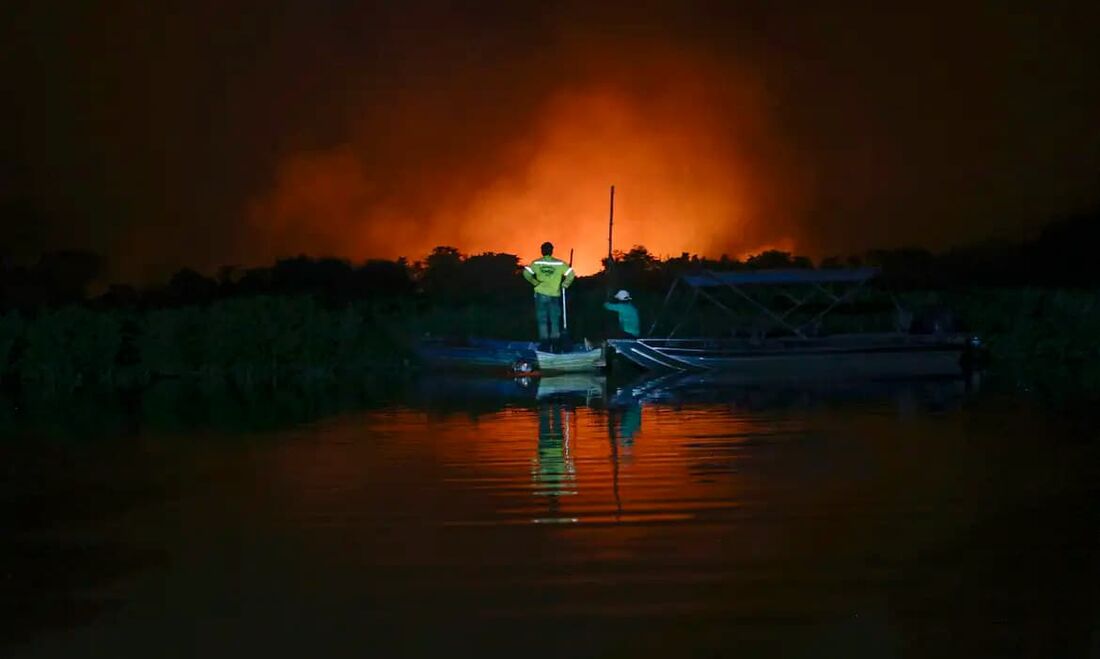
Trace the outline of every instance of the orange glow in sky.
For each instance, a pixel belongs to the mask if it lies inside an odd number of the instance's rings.
[[[456,242],[461,245],[483,245],[491,251],[517,252],[522,256],[537,256],[537,244],[546,238],[558,246],[558,256],[565,258],[570,247],[576,250],[575,264],[582,275],[598,271],[607,250],[609,184],[616,184],[616,247],[625,250],[638,243],[659,254],[712,251],[723,237],[745,225],[750,198],[737,163],[725,156],[721,146],[710,141],[705,126],[677,125],[674,108],[652,108],[659,117],[635,111],[620,98],[606,93],[566,94],[553,101],[543,125],[536,130],[534,155],[524,168],[501,175],[466,208]]]
[[[492,251],[518,254],[524,262],[537,257],[540,242],[552,241],[560,258],[575,250],[575,266],[582,275],[597,272],[607,252],[609,186],[616,185],[614,248],[625,251],[640,244],[659,256],[676,256],[685,251],[713,256],[745,254],[765,245],[795,246],[797,239],[790,235],[803,186],[790,172],[752,84],[727,81],[716,84],[701,66],[673,59],[653,89],[595,83],[575,86],[547,96],[526,130],[512,132],[516,138],[487,146],[483,153],[468,153],[439,167],[428,152],[420,181],[402,181],[397,191],[367,164],[371,147],[361,139],[327,150],[299,153],[280,162],[273,188],[253,200],[248,209],[251,230],[264,259],[299,254],[340,256],[355,260],[404,256],[416,261],[437,245],[449,245],[471,254]],[[415,122],[399,129],[416,130]]]

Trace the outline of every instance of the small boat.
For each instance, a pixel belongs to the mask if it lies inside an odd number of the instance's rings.
[[[432,367],[458,369],[506,369],[521,375],[529,375],[533,373],[567,373],[596,371],[604,367],[604,350],[582,344],[570,351],[554,353],[539,350],[539,344],[535,342],[471,338],[467,339],[432,339],[419,341],[415,347],[415,351],[422,361]]]
[[[742,380],[823,378],[832,380],[845,379],[961,375],[976,340],[958,333],[911,334],[903,331],[820,336],[822,318],[845,302],[850,302],[861,286],[879,274],[874,267],[842,270],[767,270],[732,272],[703,272],[682,277],[674,282],[665,299],[665,313],[678,285],[689,291],[688,308],[674,313],[677,323],[665,336],[653,336],[662,316],[656,318],[647,338],[608,340],[609,345],[617,355],[645,369],[663,371],[723,371]],[[675,337],[676,332],[690,319],[689,311],[701,298],[726,314],[730,322],[723,336]],[[768,328],[754,331],[738,336],[736,328]],[[782,308],[770,308],[767,301],[783,300]]]
[[[552,353],[539,351],[535,351],[535,367],[539,373],[578,373],[596,371],[605,367],[604,352],[603,348],[587,348],[582,350],[560,353]]]

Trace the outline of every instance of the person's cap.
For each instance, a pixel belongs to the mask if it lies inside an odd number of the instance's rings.
[[[619,290],[614,296],[615,299],[622,301],[626,301],[631,299],[629,292],[625,290]]]

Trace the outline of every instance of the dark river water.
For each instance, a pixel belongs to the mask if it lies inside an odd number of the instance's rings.
[[[533,656],[538,657],[1100,657],[1100,516],[1096,510],[1098,438],[1091,427],[1011,396],[980,391],[956,381],[865,385],[737,387],[689,379],[612,383],[584,377],[529,381],[435,378],[379,386],[388,394],[341,407],[324,394],[263,400],[154,390],[135,400],[80,403],[33,414],[8,406],[3,427],[0,655],[15,657]]]

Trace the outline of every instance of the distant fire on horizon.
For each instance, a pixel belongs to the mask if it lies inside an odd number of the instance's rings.
[[[369,138],[352,140],[331,149],[298,153],[280,163],[273,188],[252,201],[248,209],[249,228],[261,237],[270,258],[300,253],[348,257],[419,258],[438,245],[454,246],[464,253],[505,252],[531,259],[544,239],[554,242],[561,257],[574,250],[576,267],[582,275],[597,272],[607,252],[608,186],[616,185],[614,248],[624,251],[641,244],[654,254],[679,256],[682,252],[739,257],[773,245],[793,249],[796,238],[788,233],[806,185],[783,159],[754,87],[747,81],[723,82],[698,61],[668,56],[659,64],[663,77],[657,91],[643,85],[595,83],[551,93],[507,139],[457,158],[447,152],[447,142],[415,147],[423,162],[398,172],[380,171],[371,164]],[[401,132],[440,131],[413,122],[397,126]],[[359,133],[372,134],[368,125]]]
[[[615,248],[624,252],[639,244],[658,256],[744,257],[771,247],[816,259],[865,255],[868,250],[912,247],[938,251],[977,243],[1028,240],[1052,220],[1100,208],[1098,102],[1100,45],[1092,3],[1041,3],[1023,13],[1000,3],[931,3],[888,13],[860,2],[812,3],[501,3],[497,6],[437,1],[324,3],[289,1],[272,12],[260,4],[195,0],[185,3],[27,3],[5,23],[6,118],[0,125],[5,170],[0,191],[0,257],[23,264],[58,250],[85,250],[103,256],[105,282],[162,283],[183,267],[209,274],[297,256],[420,260],[439,245],[469,253],[506,252],[530,261],[547,239],[583,273],[596,272],[607,253],[608,188],[616,185]]]

